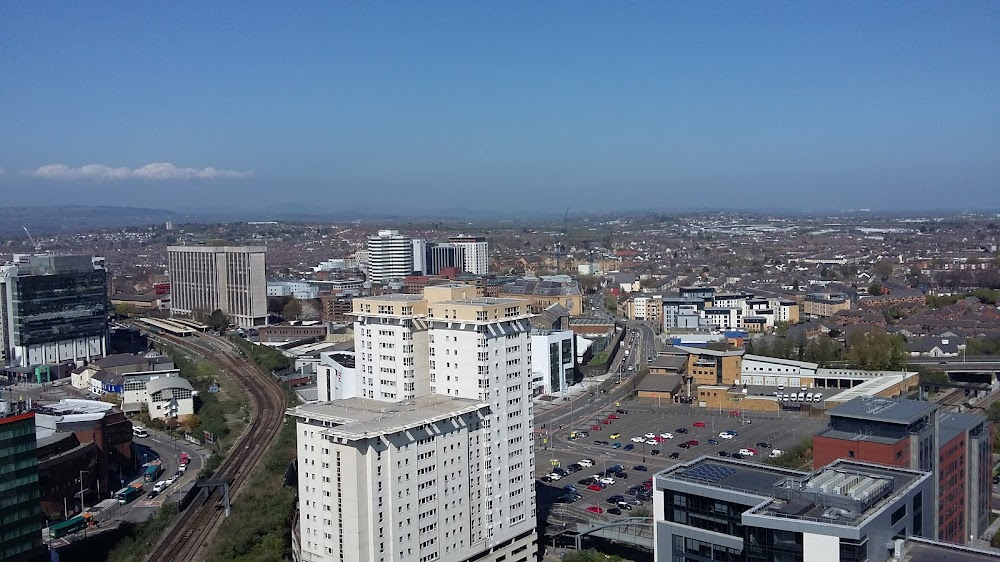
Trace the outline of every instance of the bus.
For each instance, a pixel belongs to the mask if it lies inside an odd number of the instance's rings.
[[[76,532],[85,528],[87,524],[87,518],[88,514],[79,515],[59,523],[50,525],[49,530],[50,538],[57,539]]]
[[[162,471],[161,465],[158,463],[154,463],[147,465],[143,472],[143,478],[145,482],[153,482],[157,480]]]
[[[133,428],[133,437],[143,438],[148,437],[148,433],[146,429],[142,426],[134,425]]]
[[[130,486],[119,491],[116,495],[119,504],[123,505],[127,504],[136,499],[142,494],[143,490],[140,488]]]

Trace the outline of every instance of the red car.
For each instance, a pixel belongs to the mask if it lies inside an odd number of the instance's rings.
[[[597,514],[601,514],[605,511],[600,507],[595,505],[593,506],[589,506],[585,509],[589,512]]]
[[[696,427],[702,428],[705,427],[705,424],[706,423],[698,421],[700,422],[694,422],[693,426]]]
[[[732,411],[728,414],[732,417],[737,417],[741,415],[741,412],[737,410],[733,410],[735,411]]]
[[[599,431],[602,429],[600,425],[596,425],[592,427],[591,430],[595,431]]]
[[[603,486],[599,485],[601,484],[591,484],[587,486],[588,489],[592,491],[601,491],[603,490]]]
[[[610,414],[607,418],[611,420],[615,420],[619,419],[619,416],[615,414]]]
[[[692,446],[697,446],[699,445],[699,441],[695,440],[690,440],[686,442],[687,445]]]
[[[642,483],[648,489],[652,489],[652,479],[648,479]]]
[[[601,423],[605,425],[609,425],[613,422],[609,419],[606,419],[601,422]]]

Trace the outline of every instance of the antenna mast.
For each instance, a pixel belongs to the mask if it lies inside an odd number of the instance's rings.
[[[26,227],[26,226],[21,227],[23,228],[36,252],[40,252],[41,250],[41,246],[35,241]]]

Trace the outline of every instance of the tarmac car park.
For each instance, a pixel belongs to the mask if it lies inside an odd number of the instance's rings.
[[[635,497],[637,487],[644,488],[643,479],[634,475],[645,472],[651,474],[679,463],[684,463],[703,456],[743,458],[750,462],[763,462],[766,457],[778,456],[771,451],[787,450],[799,441],[826,426],[826,418],[800,417],[796,414],[761,414],[739,410],[710,410],[682,405],[671,405],[660,408],[640,403],[630,403],[628,409],[609,409],[602,416],[589,418],[592,424],[595,419],[606,420],[610,413],[616,412],[612,426],[623,438],[619,441],[581,439],[569,440],[569,427],[561,433],[553,432],[547,447],[536,441],[536,465],[539,476],[548,476],[555,466],[589,468],[591,477],[573,480],[582,498],[577,505],[611,506],[607,499],[618,494],[633,499],[648,508],[652,506],[645,496]],[[536,486],[539,504],[553,503],[571,493],[564,489],[565,481],[553,481]],[[661,453],[662,446],[679,432],[687,448],[675,448],[671,451]],[[625,510],[620,505],[603,511],[603,518],[621,517],[610,510]],[[633,478],[623,478],[607,471],[621,464],[620,471]],[[756,449],[756,455],[740,455],[740,449]],[[668,428],[679,428],[671,433]],[[648,435],[654,436],[651,444]],[[704,427],[696,426],[699,421]]]

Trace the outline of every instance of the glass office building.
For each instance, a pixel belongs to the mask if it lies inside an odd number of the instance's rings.
[[[0,419],[0,562],[32,562],[48,559],[48,551],[42,541],[42,520],[39,492],[34,413],[27,413]]]

